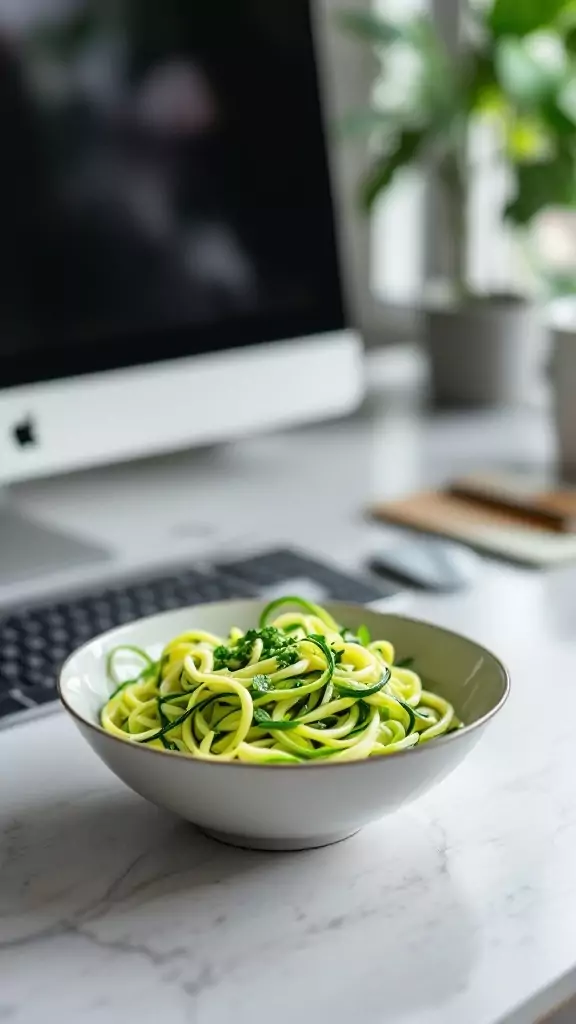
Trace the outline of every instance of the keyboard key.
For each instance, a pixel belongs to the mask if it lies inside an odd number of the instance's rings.
[[[21,701],[14,698],[10,693],[6,692],[7,693],[0,693],[0,718],[20,712],[21,713],[25,708]]]
[[[289,580],[307,581],[324,596],[363,603],[386,596],[385,590],[364,580],[358,580],[296,552],[285,549],[222,565],[205,574],[189,569],[113,587],[109,586],[67,601],[62,600],[0,619],[0,723],[4,716],[56,700],[56,678],[62,664],[75,648],[103,631],[144,616],[180,607],[231,598],[256,597],[268,587],[278,585],[281,593],[290,592]]]
[[[2,665],[2,674],[8,681],[9,679],[12,683],[14,679],[18,678],[21,673],[21,670],[16,662],[10,662]]]
[[[40,683],[32,683],[31,681],[30,685],[15,688],[9,693],[14,699],[21,702],[22,706],[30,708],[47,703],[56,699],[56,694],[54,688],[49,689]]]
[[[215,575],[209,577],[192,570],[173,576],[165,576],[115,588],[108,587],[89,595],[22,612],[0,621],[0,718],[56,700],[56,678],[62,664],[75,648],[101,632],[143,616],[191,604],[198,604],[210,599],[224,599],[230,596],[256,596],[256,590],[238,580],[229,581]]]
[[[388,586],[384,583],[377,583],[342,572],[338,568],[327,565],[299,552],[288,549],[272,552],[241,560],[221,563],[216,567],[229,578],[236,577],[259,588],[272,586],[278,584],[280,593],[285,592],[282,585],[287,581],[307,580],[315,586],[315,599],[319,601],[331,599],[363,604],[378,600],[398,592],[399,586]]]

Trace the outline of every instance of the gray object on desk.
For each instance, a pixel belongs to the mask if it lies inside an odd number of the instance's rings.
[[[459,590],[471,585],[479,568],[479,559],[471,552],[459,545],[431,537],[422,537],[411,533],[399,534],[395,542],[373,556],[368,564],[378,574],[388,578],[396,578],[410,585],[430,591],[447,592]]]

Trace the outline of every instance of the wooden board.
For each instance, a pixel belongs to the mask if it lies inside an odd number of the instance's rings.
[[[544,526],[540,517],[521,511],[506,510],[448,493],[431,491],[423,492],[401,500],[379,504],[372,508],[371,513],[376,519],[446,537],[509,560],[539,567],[557,565],[576,558],[576,534],[562,533]]]
[[[527,513],[550,529],[565,532],[576,532],[576,489],[542,474],[526,471],[489,471],[473,474],[456,480],[447,488],[452,494],[467,498],[501,509]]]

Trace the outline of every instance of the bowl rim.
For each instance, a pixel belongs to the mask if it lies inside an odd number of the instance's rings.
[[[466,635],[444,627],[428,620],[373,608],[353,602],[333,601],[325,602],[331,607],[355,605],[371,613],[418,626],[425,626],[471,644],[480,652],[492,659],[500,670],[504,681],[503,694],[495,706],[478,720],[451,733],[442,735],[429,742],[381,756],[364,758],[356,761],[324,762],[276,763],[264,764],[193,757],[178,751],[171,751],[155,748],[121,739],[103,728],[99,722],[93,722],[84,717],[72,707],[64,695],[62,687],[62,678],[69,663],[82,652],[111,633],[154,619],[168,618],[177,612],[220,606],[241,601],[258,605],[263,603],[261,599],[240,598],[227,601],[208,602],[171,610],[133,620],[97,635],[84,643],[68,656],[61,666],[57,681],[57,691],[60,702],[72,718],[95,733],[128,749],[137,750],[153,755],[159,755],[194,765],[217,766],[222,769],[291,770],[346,769],[371,763],[376,764],[389,759],[425,753],[428,749],[436,749],[459,740],[485,725],[503,708],[509,697],[511,689],[510,673],[503,661],[489,649]]]

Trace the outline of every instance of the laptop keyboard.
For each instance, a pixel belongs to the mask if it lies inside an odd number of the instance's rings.
[[[9,723],[13,717],[54,702],[56,698],[56,679],[63,662],[76,648],[101,632],[145,616],[186,606],[234,598],[274,597],[297,590],[313,600],[345,600],[356,603],[368,603],[390,595],[399,589],[348,575],[295,551],[282,549],[219,565],[206,572],[191,569],[100,589],[68,599],[61,599],[0,618],[0,725]]]

